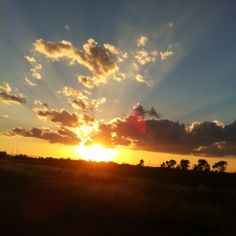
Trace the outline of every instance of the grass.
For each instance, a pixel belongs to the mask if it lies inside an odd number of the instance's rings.
[[[0,222],[2,235],[125,235],[236,235],[236,174],[186,171],[149,167],[142,167],[109,163],[98,163],[81,161],[50,159],[17,158],[17,157],[0,158],[0,209],[1,217]]]

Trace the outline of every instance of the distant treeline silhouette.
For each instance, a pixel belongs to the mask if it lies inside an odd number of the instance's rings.
[[[172,159],[171,160],[163,162],[160,166],[162,168],[174,169],[185,170],[189,170],[190,168],[190,161],[186,159],[184,159],[180,160],[179,164],[177,164],[176,160]],[[197,164],[194,165],[192,169],[194,171],[210,171],[211,169],[211,167],[209,163],[204,159],[199,159]],[[224,161],[222,160],[217,162],[212,165],[212,169],[216,172],[225,172],[227,164],[228,164],[227,161]],[[144,165],[144,161],[145,160],[141,159],[138,164],[137,166],[139,166],[143,167]]]
[[[193,166],[192,170],[195,171],[203,171],[207,172],[211,171],[211,169],[216,172],[221,172],[221,173],[226,171],[227,163],[228,165],[227,161],[222,160],[215,163],[211,167],[209,163],[204,159],[199,159],[197,163]],[[165,161],[159,166],[162,168],[172,169],[185,170],[190,170],[190,161],[186,159],[184,159],[180,160],[179,164],[173,159],[169,159],[171,160]],[[51,160],[55,159],[51,157],[45,157],[47,158],[40,157],[36,158],[30,157],[24,154],[13,155],[9,155],[6,151],[0,151],[0,158],[4,159],[5,158],[16,158],[19,160],[25,160],[44,159]],[[144,167],[144,161],[142,158],[137,165],[137,166]],[[67,158],[68,161],[71,158]],[[62,158],[60,158],[64,160],[66,159]]]
[[[190,170],[190,161],[186,159],[181,159],[178,165],[176,161],[177,160],[171,159],[167,161],[165,161],[159,166],[162,168],[174,169],[185,170]],[[192,169],[194,171],[211,171],[211,167],[209,163],[204,159],[199,159],[197,164],[194,165]],[[227,162],[227,161],[222,160],[213,164],[212,167],[213,171],[218,172],[225,172],[228,163]],[[142,158],[137,165],[138,166],[144,167],[144,161]]]
[[[179,164],[173,159],[171,159],[171,160],[163,162],[161,165],[162,168],[177,169],[185,170],[189,170],[190,166],[190,161],[186,159],[182,159]],[[195,171],[210,171],[211,169],[211,167],[209,163],[204,159],[199,159],[197,164],[194,165],[192,170]],[[222,160],[217,162],[212,165],[212,169],[216,172],[225,172],[227,164],[228,164],[227,161],[224,161]]]

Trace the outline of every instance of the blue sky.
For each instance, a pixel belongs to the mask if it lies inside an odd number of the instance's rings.
[[[139,102],[148,107],[153,106],[165,117],[183,122],[189,122],[195,120],[204,120],[219,119],[225,122],[230,122],[235,119],[236,95],[235,91],[236,85],[236,73],[235,60],[236,42],[235,15],[236,5],[234,1],[188,1],[59,1],[55,2],[49,1],[22,1],[1,1],[0,28],[1,32],[1,81],[8,81],[14,86],[24,91],[30,96],[36,92],[29,90],[23,81],[28,66],[23,57],[28,53],[33,41],[39,38],[47,40],[56,41],[64,39],[72,41],[76,46],[80,46],[89,38],[93,38],[100,43],[108,42],[115,45],[121,44],[125,50],[132,50],[132,43],[141,35],[147,35],[150,39],[152,46],[158,50],[166,48],[168,44],[179,43],[169,64],[167,70],[160,75],[160,66],[158,62],[149,69],[149,77],[155,82],[151,88],[145,85],[135,84],[129,85],[132,92],[123,92],[125,86],[116,83],[112,84],[125,94],[120,98],[122,105],[117,106],[120,113],[126,113],[134,103]],[[64,77],[70,77],[71,72],[65,72],[66,68],[58,68],[54,69],[56,77],[52,83],[73,84],[72,78],[65,78],[57,71],[64,70]],[[164,29],[170,22],[174,23],[172,29]],[[69,25],[70,31],[65,29],[65,25]],[[111,89],[109,84],[104,90]],[[104,94],[110,95],[109,91],[105,91]],[[39,95],[43,93],[41,88]]]

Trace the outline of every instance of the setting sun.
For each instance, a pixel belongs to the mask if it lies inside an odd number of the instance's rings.
[[[117,155],[117,151],[114,149],[110,148],[106,148],[99,144],[95,144],[91,146],[81,145],[76,148],[78,153],[80,157],[86,160],[96,161],[100,162],[101,161],[112,161],[113,157],[114,157]]]

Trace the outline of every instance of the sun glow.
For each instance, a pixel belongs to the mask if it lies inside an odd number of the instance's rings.
[[[114,149],[110,148],[106,148],[99,144],[95,144],[91,146],[81,145],[77,147],[77,152],[80,156],[82,158],[86,160],[96,161],[98,162],[103,161],[107,162],[112,160],[117,154],[117,151]]]
[[[84,125],[78,128],[76,128],[75,132],[79,138],[80,137],[83,141],[84,144],[87,140],[89,140],[91,136],[92,135],[98,131],[98,125],[95,121],[93,124],[88,125]],[[82,146],[84,146],[83,144]]]

